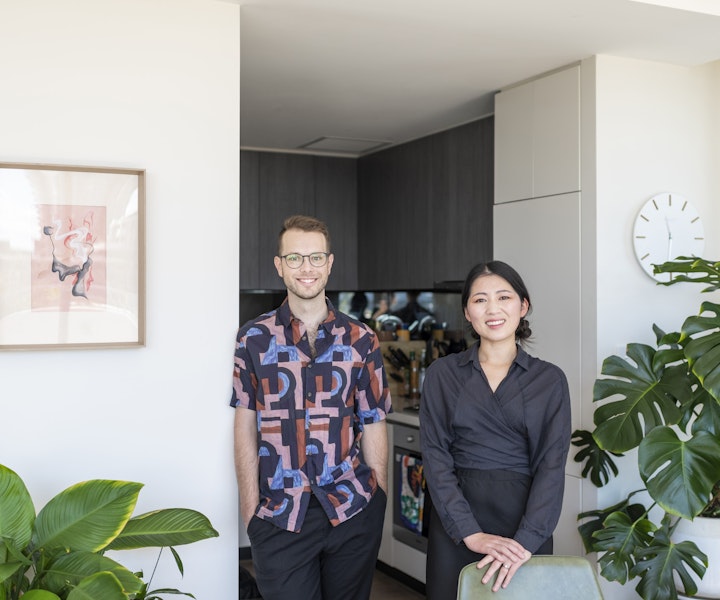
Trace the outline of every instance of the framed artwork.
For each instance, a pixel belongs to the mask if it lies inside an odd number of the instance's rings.
[[[0,350],[143,346],[145,342],[145,170],[8,163],[0,163]]]

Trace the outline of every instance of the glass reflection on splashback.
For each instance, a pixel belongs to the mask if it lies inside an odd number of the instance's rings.
[[[371,320],[381,305],[381,300],[385,300],[389,306],[389,312],[398,312],[407,307],[409,296],[407,291],[379,292],[328,292],[328,297],[339,310],[347,314],[354,314],[353,296],[357,304],[362,304],[362,293],[367,303],[362,308],[362,314],[365,320]],[[461,304],[461,295],[456,292],[421,292],[416,295],[418,304],[432,314],[437,322],[445,325],[445,329],[452,330],[459,330],[464,329],[465,325]],[[241,325],[263,313],[277,308],[282,302],[286,296],[285,292],[250,292],[242,291],[239,296],[239,321]]]

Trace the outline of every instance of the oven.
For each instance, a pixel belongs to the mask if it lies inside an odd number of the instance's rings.
[[[393,537],[398,541],[427,554],[428,534],[431,504],[424,477],[419,437],[419,428],[395,423],[393,427],[393,444],[392,495]]]

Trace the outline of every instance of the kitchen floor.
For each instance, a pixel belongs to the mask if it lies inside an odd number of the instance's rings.
[[[382,571],[376,570],[375,573],[370,600],[425,600],[425,595],[408,587]],[[243,567],[252,573],[253,569],[251,560],[244,560],[239,562]]]

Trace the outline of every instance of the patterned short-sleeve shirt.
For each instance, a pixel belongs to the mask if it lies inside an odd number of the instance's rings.
[[[318,328],[313,356],[303,322],[293,317],[287,299],[280,307],[245,324],[237,333],[231,405],[257,411],[260,500],[254,515],[289,531],[300,532],[311,494],[317,497],[334,526],[362,511],[378,487],[374,474],[361,458],[360,441],[364,425],[381,421],[391,410],[391,402],[378,339],[370,328],[338,311],[327,301],[329,316]]]

